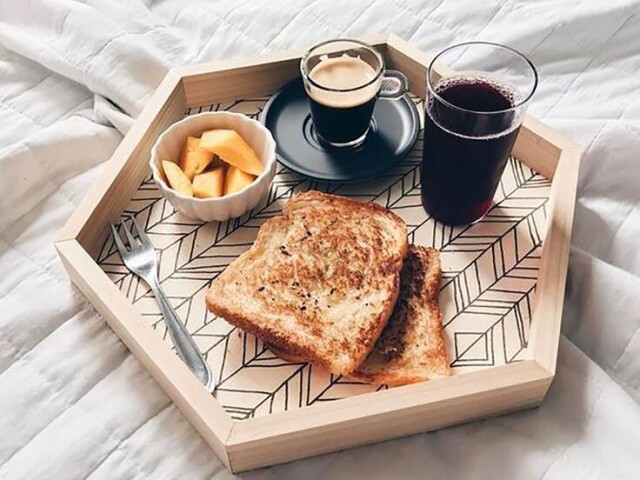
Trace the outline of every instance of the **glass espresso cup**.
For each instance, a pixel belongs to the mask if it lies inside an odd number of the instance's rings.
[[[447,48],[435,57],[428,68],[423,157],[421,167],[421,189],[423,206],[435,219],[450,225],[468,224],[481,219],[490,208],[509,156],[519,131],[528,102],[536,90],[538,78],[534,65],[525,57],[509,47],[486,42],[469,42]],[[440,64],[448,66],[438,68]]]
[[[371,119],[376,101],[379,97],[392,98],[400,98],[407,90],[407,79],[401,72],[386,70],[383,57],[375,48],[363,42],[355,40],[338,39],[323,42],[311,48],[301,59],[300,68],[306,92],[309,99],[314,129],[322,143],[335,147],[355,147],[364,142],[371,125]]]

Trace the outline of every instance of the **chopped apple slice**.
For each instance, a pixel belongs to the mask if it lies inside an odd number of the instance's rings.
[[[234,166],[229,166],[225,175],[224,190],[224,195],[228,195],[239,191],[251,184],[256,177],[247,173]]]
[[[189,197],[193,197],[193,191],[191,182],[189,179],[176,163],[164,160],[162,162],[162,167],[170,187],[179,193]]]
[[[213,159],[214,155],[213,153],[200,147],[200,139],[193,136],[189,136],[186,141],[182,150],[178,164],[188,178],[192,181],[194,177],[202,172]]]
[[[225,129],[216,129],[203,132],[200,142],[200,147],[216,154],[227,163],[249,174],[257,176],[261,174],[264,168],[255,152],[236,131]]]
[[[224,167],[218,167],[212,170],[195,176],[193,182],[193,188],[194,196],[198,198],[214,198],[222,196],[224,183]]]

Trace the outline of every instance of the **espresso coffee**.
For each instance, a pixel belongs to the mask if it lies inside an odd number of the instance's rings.
[[[358,143],[366,136],[377,97],[379,86],[379,82],[375,80],[378,74],[371,65],[357,57],[343,56],[323,59],[310,70],[309,77],[312,82],[307,85],[307,89],[314,126],[318,135],[325,141],[334,144],[347,144],[351,142]]]

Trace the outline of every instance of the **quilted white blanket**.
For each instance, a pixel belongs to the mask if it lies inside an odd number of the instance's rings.
[[[52,245],[55,236],[169,67],[304,45],[327,38],[392,31],[431,53],[455,42],[480,38],[505,43],[525,52],[539,68],[542,83],[530,109],[533,114],[573,136],[584,148],[557,378],[545,403],[538,409],[245,474],[246,478],[384,478],[601,479],[640,478],[640,94],[640,1],[616,0],[483,0],[360,0],[336,2],[328,0],[111,1],[33,0],[26,2],[0,0],[0,395],[0,479],[190,479],[231,477],[161,390],[67,279]]]

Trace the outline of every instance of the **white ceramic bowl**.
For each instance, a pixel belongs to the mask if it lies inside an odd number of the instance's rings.
[[[241,114],[226,112],[207,112],[187,117],[174,124],[159,136],[151,150],[150,165],[154,179],[165,197],[177,211],[191,218],[206,221],[222,221],[241,216],[256,206],[267,193],[276,171],[276,145],[271,133],[261,123]],[[256,178],[253,183],[242,190],[232,194],[216,198],[206,199],[185,196],[170,188],[166,183],[161,172],[160,162],[165,159],[176,163],[188,135],[200,136],[203,131],[216,128],[233,129],[253,148],[265,168],[261,175]]]

